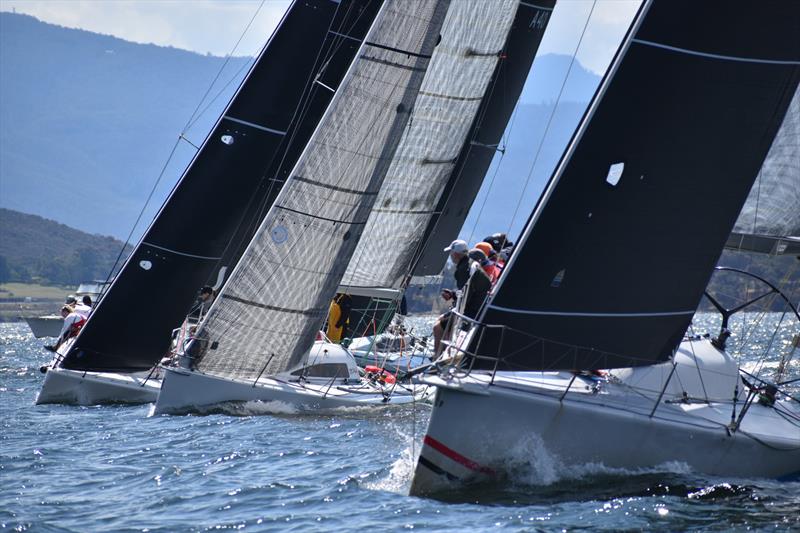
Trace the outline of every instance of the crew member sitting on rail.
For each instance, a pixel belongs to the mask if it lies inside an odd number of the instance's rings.
[[[86,321],[84,317],[75,311],[73,307],[65,304],[61,309],[61,315],[64,320],[63,326],[55,345],[46,345],[45,347],[47,350],[55,352],[60,346],[62,344],[69,339],[77,336]]]
[[[483,258],[476,256],[474,258],[471,250],[470,254],[470,258],[474,260],[479,261],[484,270],[489,277],[493,286],[499,277],[501,270],[497,266],[497,253],[489,243],[485,242],[478,242],[475,246],[473,250],[479,250],[483,252],[485,257]]]
[[[469,260],[468,255],[469,249],[466,242],[462,240],[454,240],[444,251],[449,253],[450,260],[456,265],[454,276],[458,292],[463,289],[469,279],[470,274],[469,269]],[[438,357],[442,350],[441,340],[447,334],[449,334],[451,313],[452,308],[455,304],[457,294],[452,294],[451,290],[446,294],[443,289],[442,297],[451,304],[451,309],[446,312],[439,317],[433,327],[434,347],[434,358]]]

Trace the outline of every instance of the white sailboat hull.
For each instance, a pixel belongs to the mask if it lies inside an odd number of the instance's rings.
[[[41,389],[37,397],[36,404],[58,403],[62,404],[89,405],[112,403],[140,404],[153,402],[157,399],[161,384],[161,380],[153,377],[148,378],[148,373],[123,374],[104,372],[87,372],[72,370],[57,367],[48,369]]]
[[[29,317],[24,317],[29,327],[35,338],[58,337],[63,326],[63,318],[59,315],[47,315],[49,316]]]
[[[753,403],[735,432],[728,429],[733,407],[732,402],[658,402],[658,392],[642,394],[624,383],[604,383],[596,393],[592,391],[598,383],[590,378],[577,378],[565,394],[573,374],[564,373],[498,373],[493,386],[488,386],[492,376],[476,374],[462,378],[426,377],[425,382],[438,388],[429,427],[412,482],[411,494],[420,495],[434,493],[454,483],[505,477],[542,468],[558,471],[582,465],[602,465],[609,468],[640,469],[676,464],[698,473],[730,477],[792,477],[800,474],[800,404],[778,401],[773,408]],[[741,411],[743,402],[738,402],[737,416]]]
[[[398,386],[391,395],[385,396],[376,389],[359,385],[337,385],[291,382],[270,378],[260,378],[256,384],[230,380],[180,368],[166,368],[163,386],[155,405],[154,414],[180,414],[207,409],[216,405],[232,402],[257,401],[268,402],[280,402],[300,411],[317,411],[342,407],[375,406],[409,403],[422,400],[427,387],[415,385],[415,394],[408,393]]]

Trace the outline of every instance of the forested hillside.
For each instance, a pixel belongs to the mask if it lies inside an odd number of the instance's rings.
[[[179,136],[219,71],[225,66],[216,85],[200,109],[208,108],[185,136],[193,143],[199,145],[231,96],[251,59],[207,56],[173,48],[133,43],[106,35],[52,25],[26,15],[0,11],[0,206],[57,220],[82,230],[126,237]],[[149,220],[196,150],[188,142],[181,142],[161,181],[144,222]]]
[[[84,281],[106,278],[124,243],[112,237],[88,234],[48,219],[7,209],[0,208],[0,282],[35,282],[47,285],[59,285],[74,286]]]

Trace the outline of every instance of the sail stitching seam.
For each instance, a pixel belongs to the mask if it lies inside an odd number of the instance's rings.
[[[397,48],[370,42],[366,42],[363,44],[370,46],[389,51],[400,53],[409,56],[417,57],[421,58],[430,59],[431,55],[422,54],[408,51]]]
[[[221,258],[219,257],[205,256],[187,253],[156,245],[152,244],[142,240],[142,244],[146,245],[153,248],[179,255],[194,258],[208,260],[218,260]]]
[[[267,132],[272,133],[279,135],[286,135],[287,132],[273,129],[250,122],[235,118],[226,115],[222,118],[234,122]]]
[[[337,223],[352,225],[362,225],[366,224],[366,221],[359,222],[355,221],[342,220],[319,216],[309,213],[289,208],[284,206],[280,206],[276,205],[274,208],[284,210],[305,216],[321,220]]]
[[[714,59],[751,63],[785,65],[792,65],[796,66],[800,65],[800,61],[790,60],[778,60],[768,59],[750,58],[724,55],[698,51],[654,42],[635,38],[631,41],[640,44],[682,53],[692,55]]]
[[[314,180],[300,176],[295,176],[294,179],[301,182],[320,187],[330,189],[335,191],[340,192],[348,193],[358,195],[376,195],[379,193],[376,191],[372,192],[368,191],[363,191],[337,186],[331,184],[327,184]]]
[[[690,315],[696,312],[693,310],[684,311],[662,312],[625,313],[602,313],[580,312],[539,311],[510,308],[491,304],[487,307],[500,311],[521,314],[540,315],[567,316],[606,317],[644,317]]]

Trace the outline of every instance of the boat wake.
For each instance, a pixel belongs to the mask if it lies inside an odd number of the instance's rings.
[[[535,434],[530,434],[516,443],[509,451],[503,470],[510,473],[510,480],[513,484],[525,486],[546,486],[565,481],[573,481],[599,477],[626,477],[651,474],[669,474],[686,475],[692,472],[691,468],[684,462],[669,462],[645,468],[636,469],[609,467],[600,462],[573,464],[566,463],[555,454],[548,450],[541,437]]]
[[[270,401],[266,402],[258,400],[252,400],[241,402],[229,402],[206,406],[192,406],[181,410],[180,414],[188,414],[204,416],[221,414],[230,416],[243,417],[267,415],[295,415],[301,413],[298,407],[281,401]],[[154,416],[155,405],[154,403],[149,412],[148,416]]]
[[[379,472],[375,478],[369,479],[361,484],[365,489],[389,492],[405,495],[408,494],[416,463],[416,456],[421,446],[419,443],[414,444],[414,437],[410,434],[402,432],[397,428],[397,442],[403,442],[406,444],[398,456],[392,463],[388,470],[388,474],[382,476]]]

